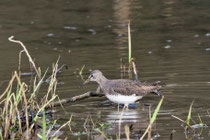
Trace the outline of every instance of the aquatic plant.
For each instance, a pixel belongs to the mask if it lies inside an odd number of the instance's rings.
[[[79,73],[79,75],[82,75],[83,73],[83,71],[85,67],[85,65],[83,65]]]
[[[193,100],[190,106],[187,118],[186,123],[186,125],[187,123],[186,128],[190,126],[190,122],[191,118],[192,114],[191,116],[192,112],[192,107],[194,103],[194,100]]]
[[[139,79],[136,66],[135,58],[132,57],[132,53],[131,40],[131,35],[130,26],[130,22],[129,20],[128,27],[128,67],[125,63],[124,65],[123,58],[120,58],[120,69],[123,74],[126,73],[128,73],[129,78],[131,79],[132,77],[132,70],[133,72],[133,73],[135,76],[136,81],[139,81]]]
[[[21,76],[20,65],[18,66],[19,72],[15,71],[10,81],[9,82],[7,87],[0,97],[0,122],[1,120],[0,129],[0,139],[30,139],[33,137],[39,137],[42,139],[49,139],[57,138],[56,132],[52,135],[48,135],[53,128],[47,128],[52,121],[46,121],[47,115],[51,112],[50,109],[47,113],[43,110],[47,107],[58,97],[55,93],[57,84],[56,76],[58,68],[58,60],[53,67],[53,71],[51,75],[49,80],[49,84],[47,92],[43,98],[39,102],[37,99],[37,95],[42,84],[45,83],[44,80],[47,70],[42,76],[41,69],[37,69],[35,64],[23,43],[20,41],[14,40],[13,37],[10,37],[9,40],[19,44],[23,47],[24,51],[28,57],[29,61],[32,65],[33,69],[36,71],[36,75],[34,77],[33,81],[33,85],[29,85],[22,81]],[[29,87],[32,86],[34,90],[30,91]],[[40,128],[42,132],[42,135],[39,134]],[[20,62],[21,58],[19,58],[19,64]],[[54,126],[56,121],[53,122]],[[22,55],[19,53],[19,57]],[[19,52],[22,53],[23,51]]]
[[[194,101],[194,99],[191,104],[189,109],[188,114],[186,121],[185,121],[178,117],[173,115],[171,115],[172,117],[182,122],[184,124],[181,126],[184,126],[184,130],[186,138],[187,139],[193,139],[189,137],[198,137],[202,134],[203,130],[203,128],[206,128],[207,126],[208,125],[204,124],[199,114],[198,114],[197,118],[198,122],[196,123],[193,121],[195,123],[193,124],[190,123],[192,119],[192,112]]]
[[[129,20],[128,27],[128,62],[130,65],[131,61],[131,59],[132,55],[131,57],[132,52],[131,47],[131,39],[130,26],[130,22]]]
[[[84,81],[83,74],[82,76],[83,72],[83,71],[85,67],[85,66],[84,64],[79,72],[79,74],[82,80]]]
[[[144,140],[143,139],[147,133],[151,130],[153,124],[156,119],[157,116],[161,106],[164,98],[164,97],[163,95],[157,106],[150,120],[150,122],[146,130],[142,136],[141,136],[140,140]]]

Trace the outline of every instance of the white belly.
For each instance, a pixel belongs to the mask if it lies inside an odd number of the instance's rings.
[[[118,95],[110,94],[106,94],[106,97],[111,101],[118,104],[127,104],[127,105],[135,103],[136,101],[142,98],[142,96],[137,96],[134,94],[129,96],[117,94]]]

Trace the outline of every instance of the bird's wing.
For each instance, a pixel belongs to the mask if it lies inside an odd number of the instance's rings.
[[[138,96],[144,96],[149,93],[159,89],[163,86],[158,85],[154,83],[142,83],[130,80],[125,80],[117,81],[117,80],[113,82],[111,88],[112,86],[112,90],[116,93],[119,93],[125,95],[129,95],[136,94]]]

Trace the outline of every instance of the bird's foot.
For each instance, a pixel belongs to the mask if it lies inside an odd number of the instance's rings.
[[[126,107],[138,107],[140,105],[138,104],[130,104]],[[123,108],[125,106],[122,104],[120,104],[120,108]]]

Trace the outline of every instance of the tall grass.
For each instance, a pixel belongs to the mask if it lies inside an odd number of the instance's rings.
[[[37,70],[36,66],[31,57],[29,53],[24,45],[21,41],[14,40],[13,37],[8,38],[11,42],[18,43],[24,48],[24,51],[28,57],[29,61],[32,65],[36,72],[36,74],[32,81],[34,81],[32,86],[33,90],[31,91],[27,88],[31,86],[21,80],[21,72],[15,71],[5,90],[0,96],[0,139],[29,139],[38,137],[38,133],[34,133],[35,130],[41,126],[42,126],[42,132],[41,139],[49,139],[47,131],[47,124],[51,122],[46,122],[45,108],[51,103],[58,97],[55,92],[56,92],[57,82],[56,76],[58,68],[58,60],[53,66],[53,70],[50,79],[49,85],[47,91],[45,95],[41,100],[37,100],[37,95],[41,86],[44,82],[45,77],[47,73],[47,70],[41,78],[41,69]],[[19,62],[22,59],[19,58]],[[58,137],[54,135],[54,138]],[[20,71],[20,66],[18,68]],[[53,129],[48,129],[49,131]],[[19,53],[20,58],[21,56]],[[42,122],[42,124],[39,123]]]
[[[27,85],[23,82],[21,80],[19,76],[16,71],[15,71],[13,76],[9,83],[8,87],[4,93],[6,93],[4,97],[3,95],[0,100],[0,104],[2,107],[0,111],[0,117],[1,123],[0,128],[1,136],[5,139],[12,138],[10,137],[16,138],[17,136],[21,136],[21,137],[26,139],[30,139],[31,133],[31,131],[34,127],[39,125],[37,121],[39,118],[41,112],[43,112],[44,108],[54,100],[58,96],[54,95],[48,99],[44,97],[47,102],[43,103],[36,100],[34,100],[36,95],[27,92]],[[34,88],[35,90],[38,88]],[[32,92],[35,93],[35,91]]]

